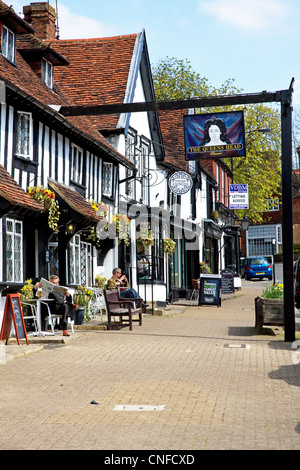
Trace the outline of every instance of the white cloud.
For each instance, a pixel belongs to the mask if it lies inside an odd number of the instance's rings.
[[[81,15],[75,14],[71,12],[70,8],[62,3],[58,3],[58,20],[60,35],[60,39],[82,39],[100,37],[112,36],[120,34],[120,30],[116,25],[107,23],[102,23],[98,20]],[[31,4],[22,0],[15,0],[12,5],[16,13],[23,17],[23,6]],[[56,2],[53,0],[49,3],[56,9]]]
[[[100,21],[81,15],[77,15],[71,12],[69,8],[60,2],[58,12],[58,20],[60,36],[60,39],[80,39],[100,37],[113,36],[118,34],[119,30],[116,25],[100,23]]]
[[[265,28],[273,27],[286,16],[288,8],[282,0],[203,0],[199,0],[198,6],[198,10],[200,13],[204,12],[213,15],[221,22],[245,30],[261,30]]]

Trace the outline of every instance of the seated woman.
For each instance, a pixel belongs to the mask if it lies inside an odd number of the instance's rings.
[[[120,268],[114,268],[112,274],[114,275],[109,279],[108,280],[107,285],[108,289],[117,289],[118,287],[123,288],[125,288],[125,290],[120,291],[120,297],[127,298],[141,298],[137,291],[133,288],[129,288],[129,283],[125,275],[122,275],[122,272]],[[145,309],[148,305],[143,302],[142,305]]]

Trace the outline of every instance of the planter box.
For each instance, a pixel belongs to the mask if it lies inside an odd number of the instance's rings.
[[[258,334],[262,334],[262,329],[264,325],[284,326],[284,306],[283,299],[267,299],[260,297],[255,297],[255,327]]]

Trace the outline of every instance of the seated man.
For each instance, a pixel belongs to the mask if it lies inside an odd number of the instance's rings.
[[[49,302],[49,307],[51,311],[51,314],[56,315],[62,315],[62,322],[63,336],[70,336],[67,330],[68,316],[73,320],[74,318],[74,314],[72,298],[71,294],[67,291],[63,300],[61,296],[54,292],[50,292],[48,296],[49,299],[54,299],[56,302]],[[49,277],[49,281],[56,285],[60,284],[59,283],[59,279],[57,275],[52,275]],[[36,283],[35,288],[41,287],[41,283]]]
[[[127,279],[125,275],[122,275],[122,271],[118,268],[114,268],[112,274],[114,275],[109,279],[108,280],[107,285],[108,289],[117,289],[118,287],[123,288],[125,288],[125,290],[121,290],[120,293],[120,297],[125,298],[141,298],[137,291],[133,288],[129,288],[129,284]],[[142,305],[145,309],[148,305],[143,302]]]

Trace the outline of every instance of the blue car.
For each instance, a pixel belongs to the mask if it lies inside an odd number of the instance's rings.
[[[249,280],[253,278],[257,278],[262,279],[266,277],[271,281],[273,277],[272,266],[266,258],[261,256],[253,257],[244,258],[241,262],[241,276],[247,280]]]

